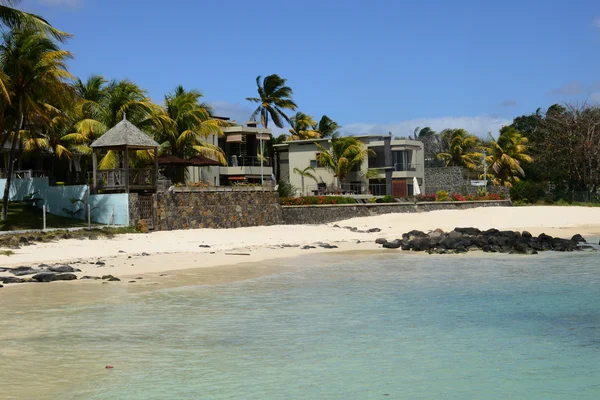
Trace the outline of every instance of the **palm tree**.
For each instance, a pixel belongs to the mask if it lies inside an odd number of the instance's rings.
[[[487,156],[485,160],[489,167],[490,171],[489,175],[495,185],[507,186],[511,187],[515,183],[519,181],[525,174],[522,167],[522,163],[529,163],[533,161],[532,157],[527,154],[528,146],[528,139],[512,126],[505,126],[500,131],[500,135],[496,141],[492,136],[488,147],[486,148]]]
[[[315,129],[320,133],[321,138],[325,138],[332,137],[337,134],[340,127],[336,122],[331,119],[326,115],[323,115]]]
[[[309,166],[301,170],[302,169],[296,168],[295,169],[294,167],[293,172],[301,176],[301,178],[302,194],[306,194],[305,192],[305,188],[304,179],[305,177],[313,179],[318,184],[318,180],[314,174],[315,170],[316,169],[311,166]]]
[[[144,90],[129,80],[114,81],[106,82],[101,76],[92,76],[85,83],[78,79],[75,84],[75,89],[80,97],[80,101],[77,107],[78,120],[75,125],[76,132],[68,136],[64,139],[78,144],[78,151],[85,153],[90,153],[89,144],[123,119],[125,115],[129,121],[151,136],[159,132],[171,123],[164,109],[151,101]],[[104,169],[116,168],[117,157],[115,152],[109,150],[99,164],[99,168]],[[152,156],[147,150],[135,151],[135,156],[130,158],[131,163],[150,161]]]
[[[252,120],[256,120],[256,116],[260,115],[260,123],[268,129],[269,117],[277,127],[282,128],[284,120],[290,123],[290,120],[283,110],[288,109],[294,111],[298,106],[292,101],[291,97],[293,93],[292,89],[286,85],[286,80],[273,73],[265,78],[261,84],[261,76],[256,77],[256,81],[259,97],[254,98],[250,97],[245,99],[249,101],[259,103],[259,105],[251,116]]]
[[[161,144],[161,151],[183,158],[189,158],[197,154],[217,160],[223,165],[227,165],[225,154],[220,147],[206,142],[205,139],[211,134],[223,137],[222,127],[228,125],[224,120],[212,118],[213,111],[209,104],[199,102],[203,95],[200,91],[194,90],[187,91],[180,85],[171,93],[165,96],[165,108],[168,119],[166,124],[156,137],[157,141]],[[183,180],[183,169],[178,169],[177,179]]]
[[[10,29],[15,29],[41,32],[39,33],[47,34],[57,40],[63,42],[71,35],[61,31],[51,26],[46,20],[39,16],[29,13],[21,11],[11,6],[13,6],[22,2],[22,0],[0,0],[0,22]]]
[[[472,170],[477,168],[478,162],[482,157],[481,153],[476,151],[479,145],[479,139],[463,129],[445,129],[441,134],[444,151],[436,155],[439,159],[444,161],[446,166],[462,166]]]
[[[374,151],[368,148],[362,143],[354,137],[343,137],[335,136],[330,140],[331,146],[327,149],[317,142],[315,144],[319,153],[316,158],[318,163],[331,171],[338,180],[339,185],[343,182],[347,174],[353,170],[356,166],[361,164],[367,157],[375,155]]]
[[[290,124],[291,128],[289,131],[291,135],[291,140],[299,140],[316,139],[320,138],[320,134],[313,128],[317,125],[313,117],[302,112],[297,112],[294,116],[290,118]]]
[[[0,67],[6,78],[6,87],[10,96],[8,100],[3,100],[4,117],[6,125],[2,135],[1,146],[10,141],[9,161],[6,186],[4,192],[2,218],[6,220],[8,208],[9,195],[17,146],[25,133],[29,131],[30,122],[37,118],[44,118],[46,110],[59,111],[56,106],[71,96],[71,87],[65,82],[72,78],[67,69],[66,62],[72,56],[69,52],[60,49],[54,41],[32,30],[20,30],[14,29],[3,34],[3,40],[0,46]]]

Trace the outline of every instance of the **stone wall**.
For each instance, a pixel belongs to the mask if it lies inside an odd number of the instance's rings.
[[[199,191],[195,192],[177,192],[157,193],[156,198],[156,213],[155,230],[191,229],[198,228],[232,228],[265,225],[283,224],[281,205],[279,205],[279,197],[277,191],[230,191],[226,192],[208,191]]]
[[[501,201],[478,201],[456,202],[423,202],[415,204],[411,203],[373,204],[357,204],[298,206],[282,206],[284,224],[317,224],[328,223],[352,218],[393,213],[411,213],[427,211],[444,210],[456,210],[483,207],[499,207],[512,206],[511,202],[507,200]]]
[[[478,187],[472,186],[465,170],[461,167],[443,167],[439,168],[425,168],[424,176],[425,190],[425,194],[434,194],[442,190],[449,192],[451,194],[457,193],[462,194],[477,194]],[[510,194],[510,188],[503,186],[490,186],[486,187],[489,194],[499,194],[509,198]]]

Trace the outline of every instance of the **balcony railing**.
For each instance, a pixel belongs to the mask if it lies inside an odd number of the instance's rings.
[[[262,166],[271,166],[271,157],[243,156],[236,156],[234,155],[229,157],[229,167],[260,166],[261,164],[261,159],[262,157]]]
[[[98,189],[113,190],[122,190],[127,188],[126,181],[126,169],[110,169],[108,170],[100,170],[96,172],[96,184]],[[129,189],[151,189],[156,187],[156,170],[153,168],[140,168],[136,169],[129,169]]]
[[[34,178],[45,177],[46,175],[45,171],[41,170],[34,170],[30,169],[28,170],[17,170],[13,171],[13,179],[27,179]],[[6,178],[7,172],[6,170],[1,170],[0,173],[0,177],[2,178]]]
[[[395,164],[394,165],[394,171],[398,172],[405,171],[410,171],[414,172],[421,171],[421,165],[419,164],[401,163],[397,163]]]

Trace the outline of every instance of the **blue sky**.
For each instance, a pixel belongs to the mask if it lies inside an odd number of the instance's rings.
[[[169,2],[154,0],[24,0],[21,8],[41,14],[57,27],[76,35],[66,46],[76,57],[71,64],[71,73],[84,78],[95,73],[111,78],[130,78],[147,90],[155,101],[161,102],[165,94],[179,84],[201,90],[218,111],[242,122],[248,119],[253,107],[244,98],[256,95],[255,77],[276,73],[287,79],[300,110],[316,117],[326,114],[341,124],[345,133],[385,133],[391,130],[394,135],[408,135],[417,126],[432,126],[436,131],[448,127],[463,127],[480,136],[495,130],[515,117],[560,102],[600,101],[600,1],[578,0],[569,2],[528,0],[480,1],[329,0],[277,1],[222,0],[218,1],[176,0]]]

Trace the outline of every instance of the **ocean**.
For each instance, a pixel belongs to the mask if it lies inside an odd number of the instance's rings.
[[[600,399],[600,253],[544,253],[534,256],[473,254],[435,256],[384,251],[373,253],[309,255],[296,259],[273,261],[273,273],[247,280],[137,292],[94,285],[112,293],[87,302],[53,303],[51,298],[0,308],[0,399],[9,399],[317,399]]]

